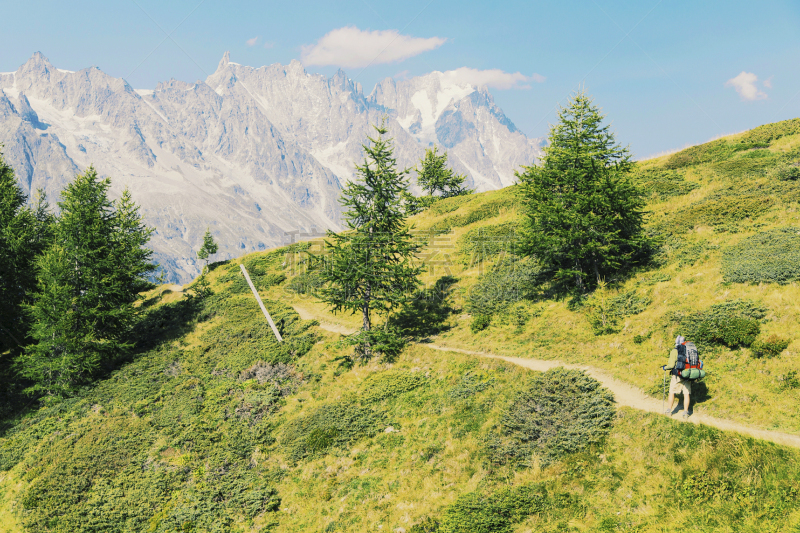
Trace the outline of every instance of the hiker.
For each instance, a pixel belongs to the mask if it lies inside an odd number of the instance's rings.
[[[661,369],[670,371],[671,377],[669,391],[669,409],[665,411],[665,414],[672,415],[675,399],[675,393],[683,393],[684,410],[682,416],[685,420],[689,415],[690,398],[692,387],[692,381],[681,377],[679,368],[685,366],[679,364],[679,358],[686,362],[686,341],[684,337],[679,335],[676,339],[675,346],[670,353],[668,363]]]

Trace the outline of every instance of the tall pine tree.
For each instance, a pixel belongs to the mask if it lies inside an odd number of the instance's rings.
[[[645,203],[642,195],[633,184],[629,176],[633,165],[629,151],[617,144],[609,126],[603,124],[604,117],[586,93],[578,92],[567,107],[559,110],[557,124],[551,127],[541,166],[526,167],[518,176],[527,219],[527,226],[522,250],[538,259],[556,283],[570,285],[581,291],[592,290],[602,279],[611,279],[640,260],[650,244],[643,229]]]
[[[329,231],[326,243],[327,253],[321,275],[327,283],[322,292],[323,298],[335,312],[344,311],[362,314],[362,329],[351,340],[356,347],[356,355],[365,362],[376,352],[389,353],[394,345],[392,335],[387,329],[390,313],[410,300],[419,283],[418,277],[422,269],[414,260],[420,246],[411,235],[401,203],[401,194],[407,191],[406,170],[397,171],[391,140],[384,137],[388,132],[384,122],[379,126],[374,126],[378,137],[368,137],[369,143],[362,146],[366,155],[363,165],[356,167],[358,179],[344,187],[341,202],[347,209],[345,215],[348,230],[337,234]],[[384,330],[375,330],[373,326],[373,313],[385,317]]]
[[[12,354],[19,350],[27,343],[29,325],[22,307],[30,301],[30,294],[36,286],[35,261],[49,242],[52,217],[49,211],[44,193],[39,191],[33,207],[27,207],[27,197],[17,182],[13,170],[4,160],[0,153],[0,353],[9,350]],[[0,366],[5,366],[1,360]]]
[[[137,312],[133,305],[140,291],[149,287],[146,278],[155,268],[149,261],[152,252],[144,247],[152,231],[143,225],[137,208],[126,191],[115,206],[107,197],[110,180],[98,178],[96,171],[91,167],[66,187],[59,202],[60,214],[54,226],[54,242],[37,261],[38,286],[28,312],[33,320],[32,335],[35,341],[18,360],[21,373],[35,384],[28,388],[30,394],[68,395],[90,379],[104,364],[108,364],[131,348],[132,344],[127,337]]]

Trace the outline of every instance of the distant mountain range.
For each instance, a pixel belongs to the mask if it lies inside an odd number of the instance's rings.
[[[396,145],[395,154],[401,167],[414,167],[432,142],[445,148],[455,169],[468,176],[468,185],[482,192],[513,184],[515,169],[533,163],[541,153],[542,139],[527,139],[499,109],[487,89],[458,82],[446,73],[435,72],[400,82],[387,77],[368,95],[341,70],[331,77],[307,73],[299,61],[254,68],[231,62],[227,52],[212,75],[193,84],[172,80],[161,83],[153,90],[134,90],[124,79],[111,77],[95,67],[73,72],[56,68],[39,52],[13,73],[0,73],[0,141],[6,158],[26,192],[44,188],[53,204],[64,186],[76,174],[90,165],[112,180],[112,194],[117,195],[128,186],[149,224],[158,229],[150,243],[172,282],[188,282],[200,271],[195,253],[208,226],[221,246],[218,260],[285,243],[287,230],[340,229],[341,211],[338,200],[342,185],[354,177],[354,163],[363,160],[362,145],[373,124],[385,116]]]

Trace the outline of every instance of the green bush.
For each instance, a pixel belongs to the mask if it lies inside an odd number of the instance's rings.
[[[324,280],[317,271],[305,271],[290,279],[286,287],[291,291],[297,294],[318,296],[320,290],[324,284]]]
[[[758,358],[765,357],[771,358],[779,355],[788,348],[790,341],[774,334],[764,338],[757,338],[751,345],[751,349],[754,356]]]
[[[359,439],[373,437],[382,431],[389,425],[385,414],[354,402],[340,401],[319,406],[307,414],[287,423],[280,439],[282,447],[291,461],[296,463],[305,458],[321,454],[334,447],[344,449]]]
[[[714,305],[704,311],[692,313],[685,315],[680,312],[676,313],[676,317],[680,325],[679,333],[697,345],[700,350],[709,349],[715,345],[724,345],[732,348],[742,346],[747,347],[751,345],[760,332],[760,320],[766,316],[766,309],[749,300],[741,299]]]
[[[443,533],[503,533],[512,531],[513,525],[522,521],[529,516],[544,511],[548,503],[546,490],[537,485],[525,485],[517,487],[508,487],[488,496],[475,492],[462,495],[451,505],[444,510],[438,530]]]
[[[701,186],[697,183],[685,180],[684,173],[679,171],[658,169],[648,169],[634,174],[633,178],[634,182],[646,195],[655,200],[662,201],[675,197],[685,195]]]
[[[791,370],[785,375],[779,377],[780,387],[783,390],[791,390],[800,388],[800,377],[798,377],[798,370]]]
[[[486,449],[490,461],[496,464],[510,463],[525,466],[531,465],[534,456],[538,456],[543,464],[547,464],[565,455],[583,450],[588,446],[601,440],[610,430],[615,415],[614,396],[597,381],[580,370],[569,370],[559,367],[543,373],[531,380],[529,386],[519,393],[502,417],[499,432],[487,438]]]
[[[391,398],[413,390],[423,385],[426,380],[425,376],[420,372],[416,372],[401,370],[389,370],[387,371],[371,374],[361,383],[361,396],[364,401],[369,402],[376,402]]]
[[[533,298],[535,294],[540,281],[540,269],[537,263],[527,259],[519,260],[514,257],[506,259],[495,265],[491,271],[480,276],[475,284],[468,290],[466,306],[467,310],[474,315],[490,315],[502,312],[512,304],[522,300]]]
[[[641,344],[645,342],[647,340],[651,338],[652,332],[649,332],[649,333],[645,335],[641,335],[637,334],[633,336],[633,342],[636,344]]]
[[[459,382],[449,392],[449,397],[453,399],[467,399],[485,390],[493,384],[493,380],[484,378],[471,372],[465,372],[462,376]]]
[[[612,295],[602,286],[583,302],[586,315],[596,336],[618,332],[619,323],[622,318],[643,312],[650,303],[650,298],[639,294],[634,290]]]
[[[797,162],[791,162],[793,163],[779,165],[771,169],[768,173],[769,177],[783,181],[796,181],[800,180],[800,167]]]
[[[346,344],[354,348],[353,359],[364,365],[375,356],[379,356],[385,362],[393,362],[399,355],[407,344],[407,340],[396,326],[389,326],[388,328],[380,327],[375,327],[368,331],[360,330],[348,336],[343,340]]]
[[[476,334],[488,328],[491,323],[491,315],[483,314],[478,314],[473,317],[470,327],[472,333]]]
[[[468,231],[458,239],[457,248],[467,265],[471,266],[493,258],[497,258],[503,252],[513,252],[519,240],[519,222],[508,222],[502,224],[481,226]]]
[[[727,249],[723,254],[722,263],[722,271],[725,281],[730,282],[755,284],[772,282],[782,284],[800,280],[800,228],[783,228],[756,234]]]

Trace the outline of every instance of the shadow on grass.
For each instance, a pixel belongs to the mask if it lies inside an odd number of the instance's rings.
[[[189,297],[155,307],[146,312],[142,318],[133,329],[130,340],[135,343],[134,354],[155,348],[157,345],[177,339],[187,334],[191,331],[203,306],[202,298]]]
[[[455,312],[450,298],[453,286],[459,280],[452,276],[443,276],[437,280],[431,288],[421,290],[416,293],[412,302],[391,318],[391,323],[402,331],[406,335],[416,340],[422,340],[446,331],[451,327],[447,321],[450,315]]]

